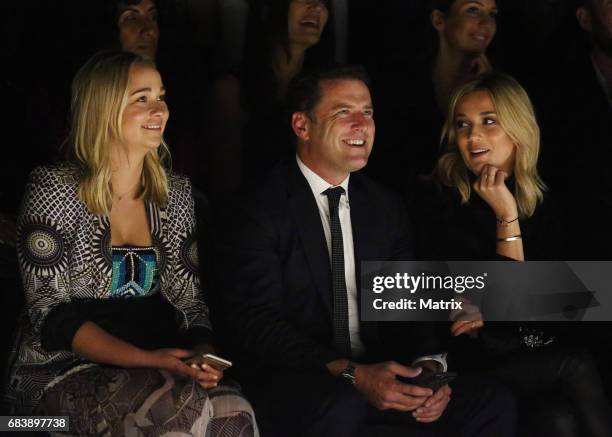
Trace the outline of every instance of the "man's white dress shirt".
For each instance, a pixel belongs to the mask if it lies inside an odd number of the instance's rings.
[[[365,348],[360,336],[359,315],[358,297],[356,281],[354,249],[350,210],[348,186],[350,175],[339,185],[346,192],[341,196],[338,209],[339,219],[341,224],[344,249],[345,280],[346,284],[348,303],[349,331],[352,355],[358,357],[364,354]],[[296,154],[297,165],[308,182],[316,201],[324,230],[331,267],[331,234],[328,199],[324,192],[329,188],[334,187],[308,168]]]

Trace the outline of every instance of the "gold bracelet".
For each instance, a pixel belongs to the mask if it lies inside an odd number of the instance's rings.
[[[518,240],[521,240],[522,238],[521,234],[518,234],[516,235],[504,238],[497,238],[497,242],[510,242]]]

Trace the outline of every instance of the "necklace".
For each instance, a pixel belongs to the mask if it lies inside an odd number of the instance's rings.
[[[139,180],[138,182],[127,191],[121,194],[118,194],[117,197],[118,201],[120,201],[128,194],[134,191],[134,189],[141,185]]]

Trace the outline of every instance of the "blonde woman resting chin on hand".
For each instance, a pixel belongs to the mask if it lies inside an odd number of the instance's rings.
[[[516,81],[508,76],[495,74],[468,83],[457,90],[450,100],[446,123],[443,129],[443,136],[447,141],[449,151],[440,157],[437,167],[437,177],[442,185],[455,188],[460,194],[462,203],[469,202],[472,188],[494,213],[496,224],[496,254],[517,260],[525,260],[521,236],[520,220],[531,217],[542,200],[545,187],[537,172],[537,165],[540,143],[539,129],[532,106],[526,93]],[[513,191],[507,186],[508,178],[512,178]]]
[[[550,200],[544,201],[544,185],[537,173],[540,134],[533,108],[525,91],[513,78],[502,74],[490,74],[461,86],[451,97],[442,137],[447,149],[437,163],[436,179],[442,189],[428,195],[434,206],[422,205],[421,215],[430,217],[426,227],[420,219],[424,242],[421,247],[431,251],[422,258],[475,260],[500,259],[522,261],[526,259],[554,259],[554,241],[562,238],[563,232],[554,227],[559,215],[541,212]],[[601,378],[589,353],[571,344],[569,333],[557,326],[541,323],[483,323],[481,316],[469,320],[454,321],[450,330],[455,339],[450,352],[463,370],[479,370],[496,378],[514,390],[525,414],[521,421],[532,421],[529,432],[539,436],[612,436],[611,407],[601,387]],[[531,245],[538,246],[534,258],[525,256]]]

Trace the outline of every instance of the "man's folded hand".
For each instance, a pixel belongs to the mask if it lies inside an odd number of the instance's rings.
[[[434,394],[432,390],[414,385],[402,383],[396,379],[397,375],[412,378],[420,374],[422,368],[407,367],[393,361],[381,363],[356,366],[355,374],[356,378],[355,386],[371,404],[380,410],[394,409],[400,411],[412,411],[420,407]]]

